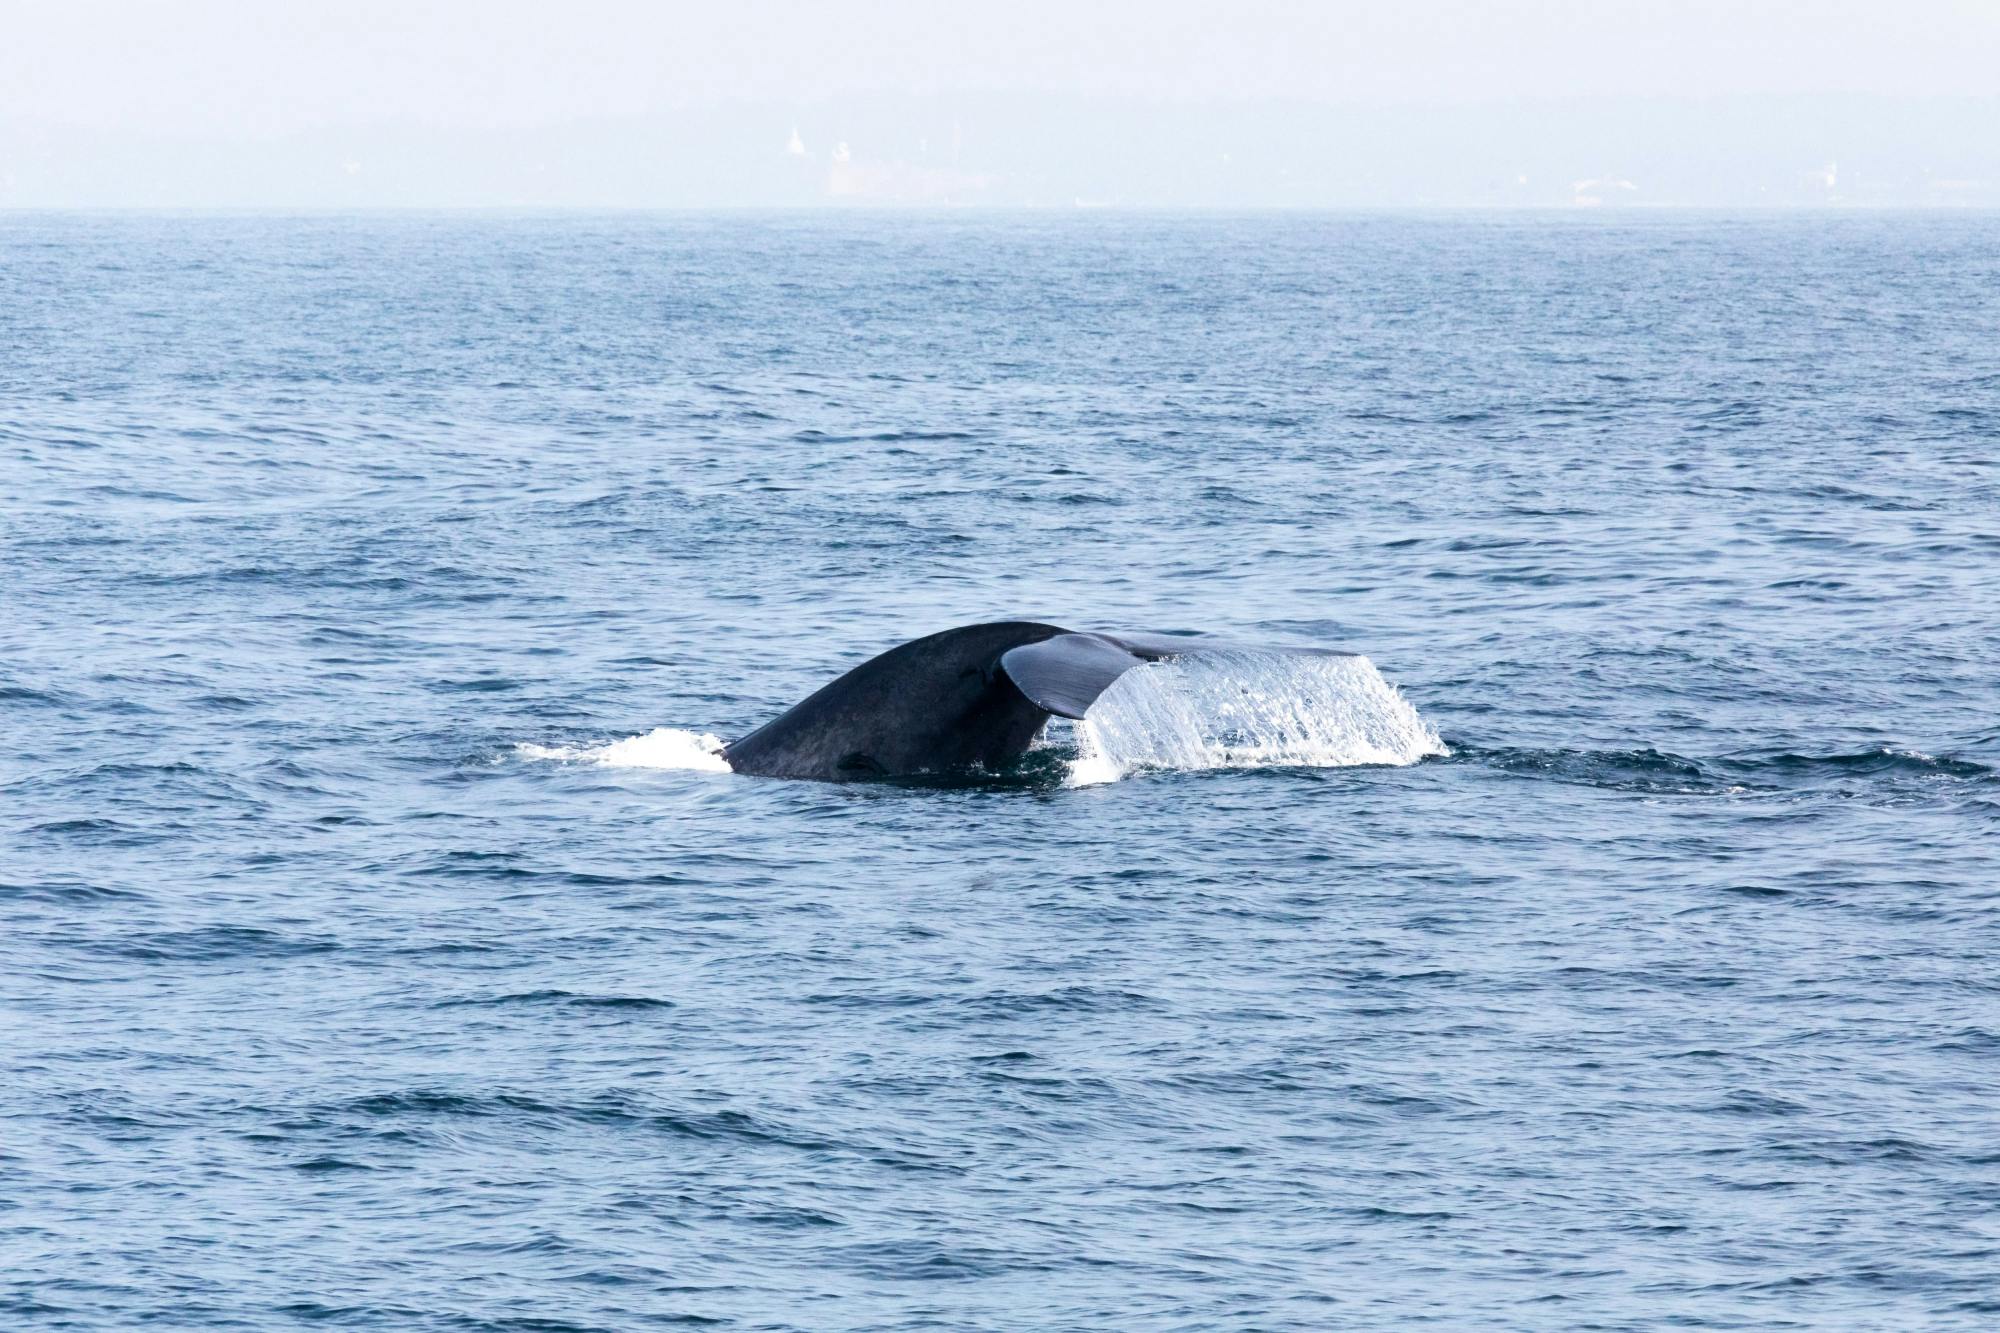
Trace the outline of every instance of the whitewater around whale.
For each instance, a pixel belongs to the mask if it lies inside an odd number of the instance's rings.
[[[1364,655],[1307,656],[1245,648],[1154,660],[1118,676],[1078,720],[1059,719],[1038,738],[1036,752],[1053,754],[1064,786],[1081,787],[1110,783],[1138,773],[1261,768],[1334,768],[1367,765],[1401,766],[1449,753],[1440,735]],[[514,749],[520,759],[625,768],[727,774],[733,771],[724,753],[728,743],[712,732],[665,726],[618,740],[560,744],[521,742]]]

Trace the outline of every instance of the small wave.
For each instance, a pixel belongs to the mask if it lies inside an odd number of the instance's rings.
[[[30,705],[49,706],[75,706],[75,697],[56,690],[31,688],[23,685],[0,684],[0,703],[11,708]]]
[[[583,994],[560,989],[541,990],[451,998],[435,1002],[437,1007],[499,1007],[521,1005],[564,1005],[573,1007],[632,1010],[670,1009],[675,1007],[674,1002],[656,997],[609,994]]]
[[[1649,748],[1622,750],[1478,748],[1462,746],[1458,758],[1484,763],[1502,771],[1546,778],[1559,782],[1656,795],[1731,794],[1742,790],[1727,777],[1713,772],[1700,761],[1676,753]]]
[[[1156,662],[1126,673],[1104,693],[1075,728],[1079,753],[1069,766],[1069,786],[1111,782],[1137,769],[1191,770],[1233,768],[1404,765],[1448,752],[1438,734],[1368,659],[1232,650]]]
[[[330,1119],[404,1120],[416,1117],[488,1118],[558,1125],[594,1125],[650,1131],[681,1139],[750,1142],[814,1152],[833,1151],[838,1145],[809,1131],[736,1109],[696,1110],[654,1105],[642,1099],[611,1091],[581,1100],[554,1100],[520,1092],[463,1092],[421,1087],[361,1096],[338,1104],[310,1108],[302,1118],[318,1121]]]
[[[1885,746],[1867,751],[1821,755],[1787,753],[1733,760],[1734,766],[1745,771],[1789,778],[1864,776],[1929,776],[1959,778],[1979,778],[1992,776],[1995,770],[1986,764],[1953,756],[1935,756],[1913,749]]]
[[[187,930],[147,933],[100,947],[106,954],[144,961],[229,961],[245,959],[277,959],[332,952],[340,947],[332,938],[293,935],[257,926],[218,925]]]
[[[1995,768],[1972,760],[1889,747],[1858,752],[1818,755],[1789,752],[1698,758],[1650,748],[1623,750],[1481,748],[1461,745],[1457,758],[1512,772],[1602,788],[1660,795],[1735,795],[1803,790],[1825,787],[1852,789],[1870,785],[1890,789],[1928,779],[1968,781],[1993,778]]]
[[[522,758],[577,763],[591,763],[605,766],[723,772],[731,771],[721,752],[725,743],[716,735],[675,728],[655,728],[651,732],[600,745],[545,746],[525,742],[516,744],[516,751]]]
[[[104,901],[144,899],[147,895],[131,889],[78,881],[29,883],[13,883],[0,881],[0,903],[12,901],[43,902],[70,905]]]

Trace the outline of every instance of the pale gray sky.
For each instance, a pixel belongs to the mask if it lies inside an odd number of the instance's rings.
[[[1612,180],[1606,201],[1719,202],[1869,200],[1854,194],[1863,161],[1879,202],[1999,202],[2000,0],[1515,0],[1381,0],[1369,3],[861,0],[844,4],[325,0],[0,0],[0,204],[716,204],[838,201],[1245,204],[1563,202],[1587,179]]]

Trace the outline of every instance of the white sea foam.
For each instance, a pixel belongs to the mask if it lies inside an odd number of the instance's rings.
[[[528,743],[517,744],[516,752],[524,758],[598,764],[607,766],[723,772],[731,771],[721,752],[725,743],[713,734],[664,727],[639,735],[597,746],[545,746]]]
[[[1177,770],[1290,766],[1335,767],[1368,764],[1404,765],[1447,752],[1438,734],[1366,658],[1228,651],[1158,662],[1127,672],[1100,697],[1074,729],[1079,753],[1069,766],[1068,784],[1077,786],[1114,781],[1139,768]]]

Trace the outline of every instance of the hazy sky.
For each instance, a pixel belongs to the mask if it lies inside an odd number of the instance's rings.
[[[1382,0],[1366,3],[1037,0],[659,4],[622,0],[482,0],[478,3],[178,0],[0,0],[0,202],[190,202],[241,180],[246,201],[295,192],[253,148],[294,141],[306,155],[347,134],[358,144],[339,163],[355,202],[369,202],[368,157],[495,152],[493,135],[537,132],[528,154],[616,159],[624,140],[589,126],[702,116],[712,135],[751,145],[778,119],[809,122],[808,156],[824,166],[849,134],[847,107],[865,105],[891,126],[901,105],[911,126],[963,98],[991,123],[1061,121],[1086,104],[1116,120],[1120,108],[1166,105],[1168,116],[1294,102],[1350,112],[1400,112],[1602,98],[1628,105],[1651,99],[1802,105],[1830,94],[1865,94],[1907,105],[2000,97],[2000,0],[1603,0]],[[934,152],[927,128],[893,142],[853,140],[851,156],[882,167]],[[661,198],[729,201],[747,185],[704,182],[702,162],[690,157]],[[961,157],[961,194],[1005,176]],[[202,143],[204,156],[171,168],[175,141]],[[1090,178],[1087,158],[1066,158],[1063,180]],[[1928,130],[1911,129],[1908,154],[1929,152]],[[1576,171],[1623,171],[1619,163],[1579,162]],[[1909,171],[1942,170],[1910,158]]]

